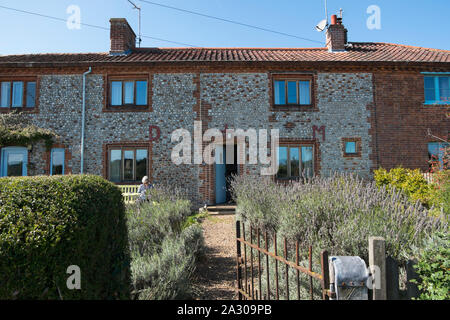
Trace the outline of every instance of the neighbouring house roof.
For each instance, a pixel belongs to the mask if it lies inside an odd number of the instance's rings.
[[[136,49],[126,55],[112,55],[108,53],[79,53],[10,55],[0,56],[0,66],[31,66],[35,64],[50,64],[55,65],[62,64],[123,63],[170,62],[349,62],[374,63],[378,62],[399,63],[450,63],[450,51],[384,43],[369,43],[353,42],[348,44],[345,52],[330,52],[325,48],[142,48]]]

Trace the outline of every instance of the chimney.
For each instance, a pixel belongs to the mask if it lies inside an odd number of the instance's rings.
[[[111,41],[110,54],[127,54],[135,48],[136,36],[133,30],[128,23],[126,19],[122,18],[110,18],[110,39]]]
[[[326,44],[328,48],[329,52],[336,52],[345,51],[345,46],[347,43],[347,28],[346,30],[342,23],[342,17],[337,19],[337,15],[331,15],[331,22],[327,30],[326,35]]]

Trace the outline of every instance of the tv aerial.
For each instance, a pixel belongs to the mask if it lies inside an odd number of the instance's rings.
[[[317,31],[320,32],[324,31],[328,26],[328,19],[327,4],[327,0],[325,0],[325,11],[326,19],[323,20],[318,23],[315,28],[316,28]]]
[[[139,14],[138,16],[139,22],[139,30],[138,43],[139,49],[141,46],[142,39],[141,34],[141,7],[138,6],[130,0],[127,1],[135,8],[133,9],[137,9]]]

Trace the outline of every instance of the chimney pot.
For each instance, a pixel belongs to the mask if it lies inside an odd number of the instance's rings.
[[[332,15],[331,18],[331,25],[336,25],[337,23],[337,15]]]

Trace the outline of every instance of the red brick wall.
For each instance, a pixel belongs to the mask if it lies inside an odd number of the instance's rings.
[[[431,137],[427,136],[427,128],[431,130],[432,134],[448,140],[450,127],[450,119],[447,115],[450,110],[450,106],[434,105],[424,105],[424,84],[423,75],[419,72],[378,72],[374,73],[376,116],[376,138],[377,149],[374,155],[380,167],[391,168],[401,165],[408,168],[419,168],[423,170],[428,170],[428,159],[427,142],[437,141]]]

